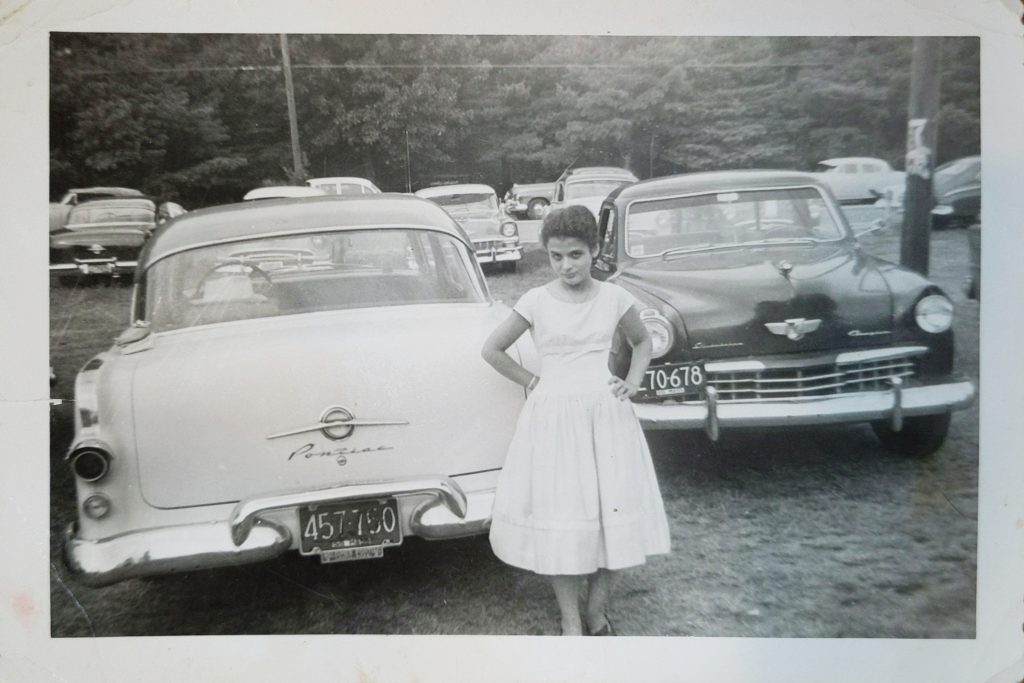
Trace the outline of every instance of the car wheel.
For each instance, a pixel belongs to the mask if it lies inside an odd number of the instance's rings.
[[[529,219],[535,220],[539,219],[543,216],[545,207],[548,207],[548,201],[542,198],[535,198],[528,203],[527,215]]]
[[[905,456],[916,458],[929,456],[941,447],[947,437],[951,417],[950,413],[938,414],[904,418],[903,428],[898,432],[893,430],[887,421],[876,421],[871,423],[872,429],[885,448]]]

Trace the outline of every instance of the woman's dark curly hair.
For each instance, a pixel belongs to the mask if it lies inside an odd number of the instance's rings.
[[[578,205],[572,205],[550,212],[544,218],[540,231],[540,241],[545,248],[549,240],[553,237],[581,239],[592,251],[598,246],[598,227],[594,216],[586,207]]]

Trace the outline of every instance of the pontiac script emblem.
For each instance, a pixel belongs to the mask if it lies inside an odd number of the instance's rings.
[[[349,437],[356,427],[394,425],[409,425],[408,421],[402,420],[391,420],[371,418],[356,418],[347,408],[340,406],[331,406],[326,409],[321,416],[319,422],[290,430],[269,435],[265,438],[270,439],[316,431],[321,431],[328,439],[339,440]]]
[[[784,335],[789,339],[795,341],[802,339],[805,335],[818,329],[821,323],[821,319],[816,319],[794,318],[795,319],[788,319],[782,322],[775,322],[765,323],[766,328],[774,334],[779,335]]]

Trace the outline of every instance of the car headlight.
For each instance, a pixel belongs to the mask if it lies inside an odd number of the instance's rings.
[[[652,359],[656,359],[665,355],[672,347],[675,335],[673,326],[670,321],[655,309],[649,308],[641,311],[640,316],[643,323],[652,338]]]
[[[500,232],[502,236],[507,237],[513,237],[517,235],[518,231],[516,223],[512,222],[506,222],[501,225]]]
[[[916,322],[921,329],[930,333],[940,333],[949,329],[953,319],[953,304],[950,299],[943,295],[935,294],[923,297],[916,305],[914,310]]]

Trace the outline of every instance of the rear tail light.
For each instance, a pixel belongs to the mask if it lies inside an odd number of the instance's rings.
[[[92,519],[101,519],[107,516],[111,509],[111,501],[104,494],[94,494],[85,499],[82,505],[82,510],[85,515]]]
[[[106,476],[110,469],[111,456],[109,450],[102,444],[94,442],[80,445],[73,449],[69,456],[70,467],[76,476],[86,482],[96,482]]]

